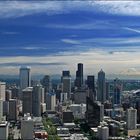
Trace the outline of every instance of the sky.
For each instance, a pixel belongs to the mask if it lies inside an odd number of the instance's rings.
[[[31,66],[32,72],[34,74],[61,74],[61,70],[70,70],[72,75],[74,75],[77,68],[77,63],[84,63],[84,74],[96,74],[102,68],[107,74],[130,75],[140,75],[140,1],[73,1],[67,0],[69,1],[0,1],[0,74],[18,74],[19,66]]]

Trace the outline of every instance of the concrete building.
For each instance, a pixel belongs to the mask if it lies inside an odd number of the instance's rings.
[[[31,86],[31,75],[30,68],[28,67],[21,67],[20,70],[20,75],[19,73],[20,81],[20,89],[21,91],[26,88]]]
[[[46,112],[46,103],[41,103],[41,114],[45,112]]]
[[[132,130],[137,129],[137,125],[136,127],[137,121],[137,110],[133,108],[129,108],[131,109],[127,109],[126,118],[127,116],[127,128],[128,130]]]
[[[109,136],[109,128],[104,126],[98,126],[98,131],[97,135],[99,140],[108,140]]]
[[[33,119],[28,115],[26,117],[25,115],[22,121],[21,119],[21,139],[26,140],[31,139],[29,140],[33,139],[33,135],[34,125]]]
[[[74,119],[73,112],[71,111],[65,111],[62,113],[62,117],[63,123],[72,123]]]
[[[0,82],[0,100],[1,98],[4,102],[5,100],[6,91],[5,90],[6,86],[5,82]]]
[[[106,100],[106,90],[105,77],[105,72],[103,72],[102,68],[101,71],[98,72],[98,78],[97,87],[98,85],[97,92],[97,100],[101,102],[102,103],[104,103]]]
[[[68,94],[66,93],[60,93],[60,102],[61,102],[65,103],[68,99]]]
[[[86,108],[86,104],[71,104],[70,107],[70,109],[73,113],[74,118],[84,119],[85,117]]]
[[[86,104],[86,98],[88,95],[88,91],[83,89],[84,90],[80,89],[77,89],[74,93],[74,100],[75,104],[82,104],[82,103]]]
[[[28,87],[22,91],[23,95],[23,106],[22,104],[23,108],[23,114],[29,113],[32,114],[32,97],[33,91],[33,87]]]
[[[9,123],[6,121],[4,121],[0,123],[0,139],[3,140],[7,140],[8,139],[9,129]]]
[[[32,110],[33,116],[38,117],[42,116],[41,115],[41,101],[42,87],[41,85],[36,85],[38,86],[33,87],[32,101]]]
[[[56,101],[56,94],[54,93],[47,93],[46,100],[46,110],[50,110],[55,111]]]
[[[8,120],[12,121],[16,121],[17,119],[17,114],[18,116],[17,111],[17,103],[16,99],[10,99],[9,102],[9,111]]]

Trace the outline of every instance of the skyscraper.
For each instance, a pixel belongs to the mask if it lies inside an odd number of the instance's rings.
[[[87,84],[88,88],[94,92],[95,90],[95,84],[94,75],[91,75],[87,76]]]
[[[62,77],[67,77],[68,76],[69,78],[70,74],[70,71],[62,71]]]
[[[68,99],[70,99],[71,89],[71,79],[70,72],[68,71],[64,71],[63,70],[61,79],[62,81],[62,91],[63,93],[67,93],[68,97]]]
[[[20,70],[20,89],[21,91],[27,87],[30,87],[31,85],[31,79],[30,68],[28,67],[21,67]]]
[[[33,113],[32,111],[33,115],[33,116],[40,117],[41,115],[41,101],[42,87],[41,85],[36,85],[38,86],[33,87],[33,92],[32,101],[33,105],[32,103],[33,110],[32,108]]]
[[[95,83],[94,76],[92,75],[88,76],[87,75],[87,80],[88,94],[90,95],[88,95],[91,99],[91,100],[95,99],[96,95],[95,90]]]
[[[104,113],[104,105],[103,105],[99,102],[95,102],[94,100],[94,102],[89,98],[91,97],[87,97],[86,104],[87,109],[86,114],[86,118],[87,122],[90,127],[95,127],[99,126],[101,121],[103,121]]]
[[[50,92],[51,88],[51,79],[49,75],[45,75],[41,81],[41,83],[45,91],[45,93],[48,92]]]
[[[2,121],[3,117],[3,101],[4,100],[0,99],[0,123]]]
[[[106,100],[106,90],[105,85],[106,87],[105,80],[105,72],[103,72],[102,68],[100,72],[98,72],[98,80],[97,87],[98,85],[97,94],[97,100],[101,102],[102,103],[104,103]]]
[[[6,93],[5,89],[6,85],[5,87],[5,82],[0,82],[0,100],[1,98],[4,102],[5,101],[5,97]]]
[[[54,93],[47,93],[46,100],[46,110],[50,110],[54,111],[55,110],[56,102],[56,94]]]
[[[137,128],[136,123],[137,125],[137,110],[131,107],[131,109],[130,107],[127,111],[126,118],[127,116],[127,128],[128,130],[132,130]]]
[[[14,121],[18,120],[17,119],[17,100],[15,99],[10,99],[9,102],[9,114],[8,119]]]
[[[28,87],[22,91],[23,93],[23,114],[29,113],[32,114],[32,97],[33,87]]]
[[[76,72],[76,79],[75,83],[76,87],[81,88],[83,84],[83,64],[82,63],[78,63],[78,70]]]

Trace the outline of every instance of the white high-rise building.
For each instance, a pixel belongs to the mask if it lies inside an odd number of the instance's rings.
[[[136,127],[137,121],[137,110],[131,107],[131,109],[130,107],[127,111],[127,115],[126,113],[127,117],[127,129],[129,130],[133,130],[138,128]]]
[[[20,87],[21,91],[27,87],[30,87],[31,85],[31,79],[30,68],[28,67],[21,67],[20,70]]]
[[[6,95],[5,91],[6,93],[5,89],[6,85],[5,82],[0,82],[0,100],[1,98],[4,102],[5,100],[5,93]]]

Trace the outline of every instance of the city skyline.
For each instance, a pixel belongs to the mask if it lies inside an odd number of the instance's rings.
[[[10,1],[6,2],[2,1],[0,3],[0,60],[1,58],[0,67],[1,65],[0,74],[18,74],[19,66],[32,66],[32,74],[61,74],[61,70],[70,70],[73,76],[75,73],[77,63],[84,63],[84,74],[97,74],[101,67],[107,74],[140,75],[140,46],[139,48],[140,40],[140,28],[139,24],[140,20],[140,7],[139,9],[140,2],[126,1],[85,1],[52,1],[33,1],[29,2],[25,1]]]

